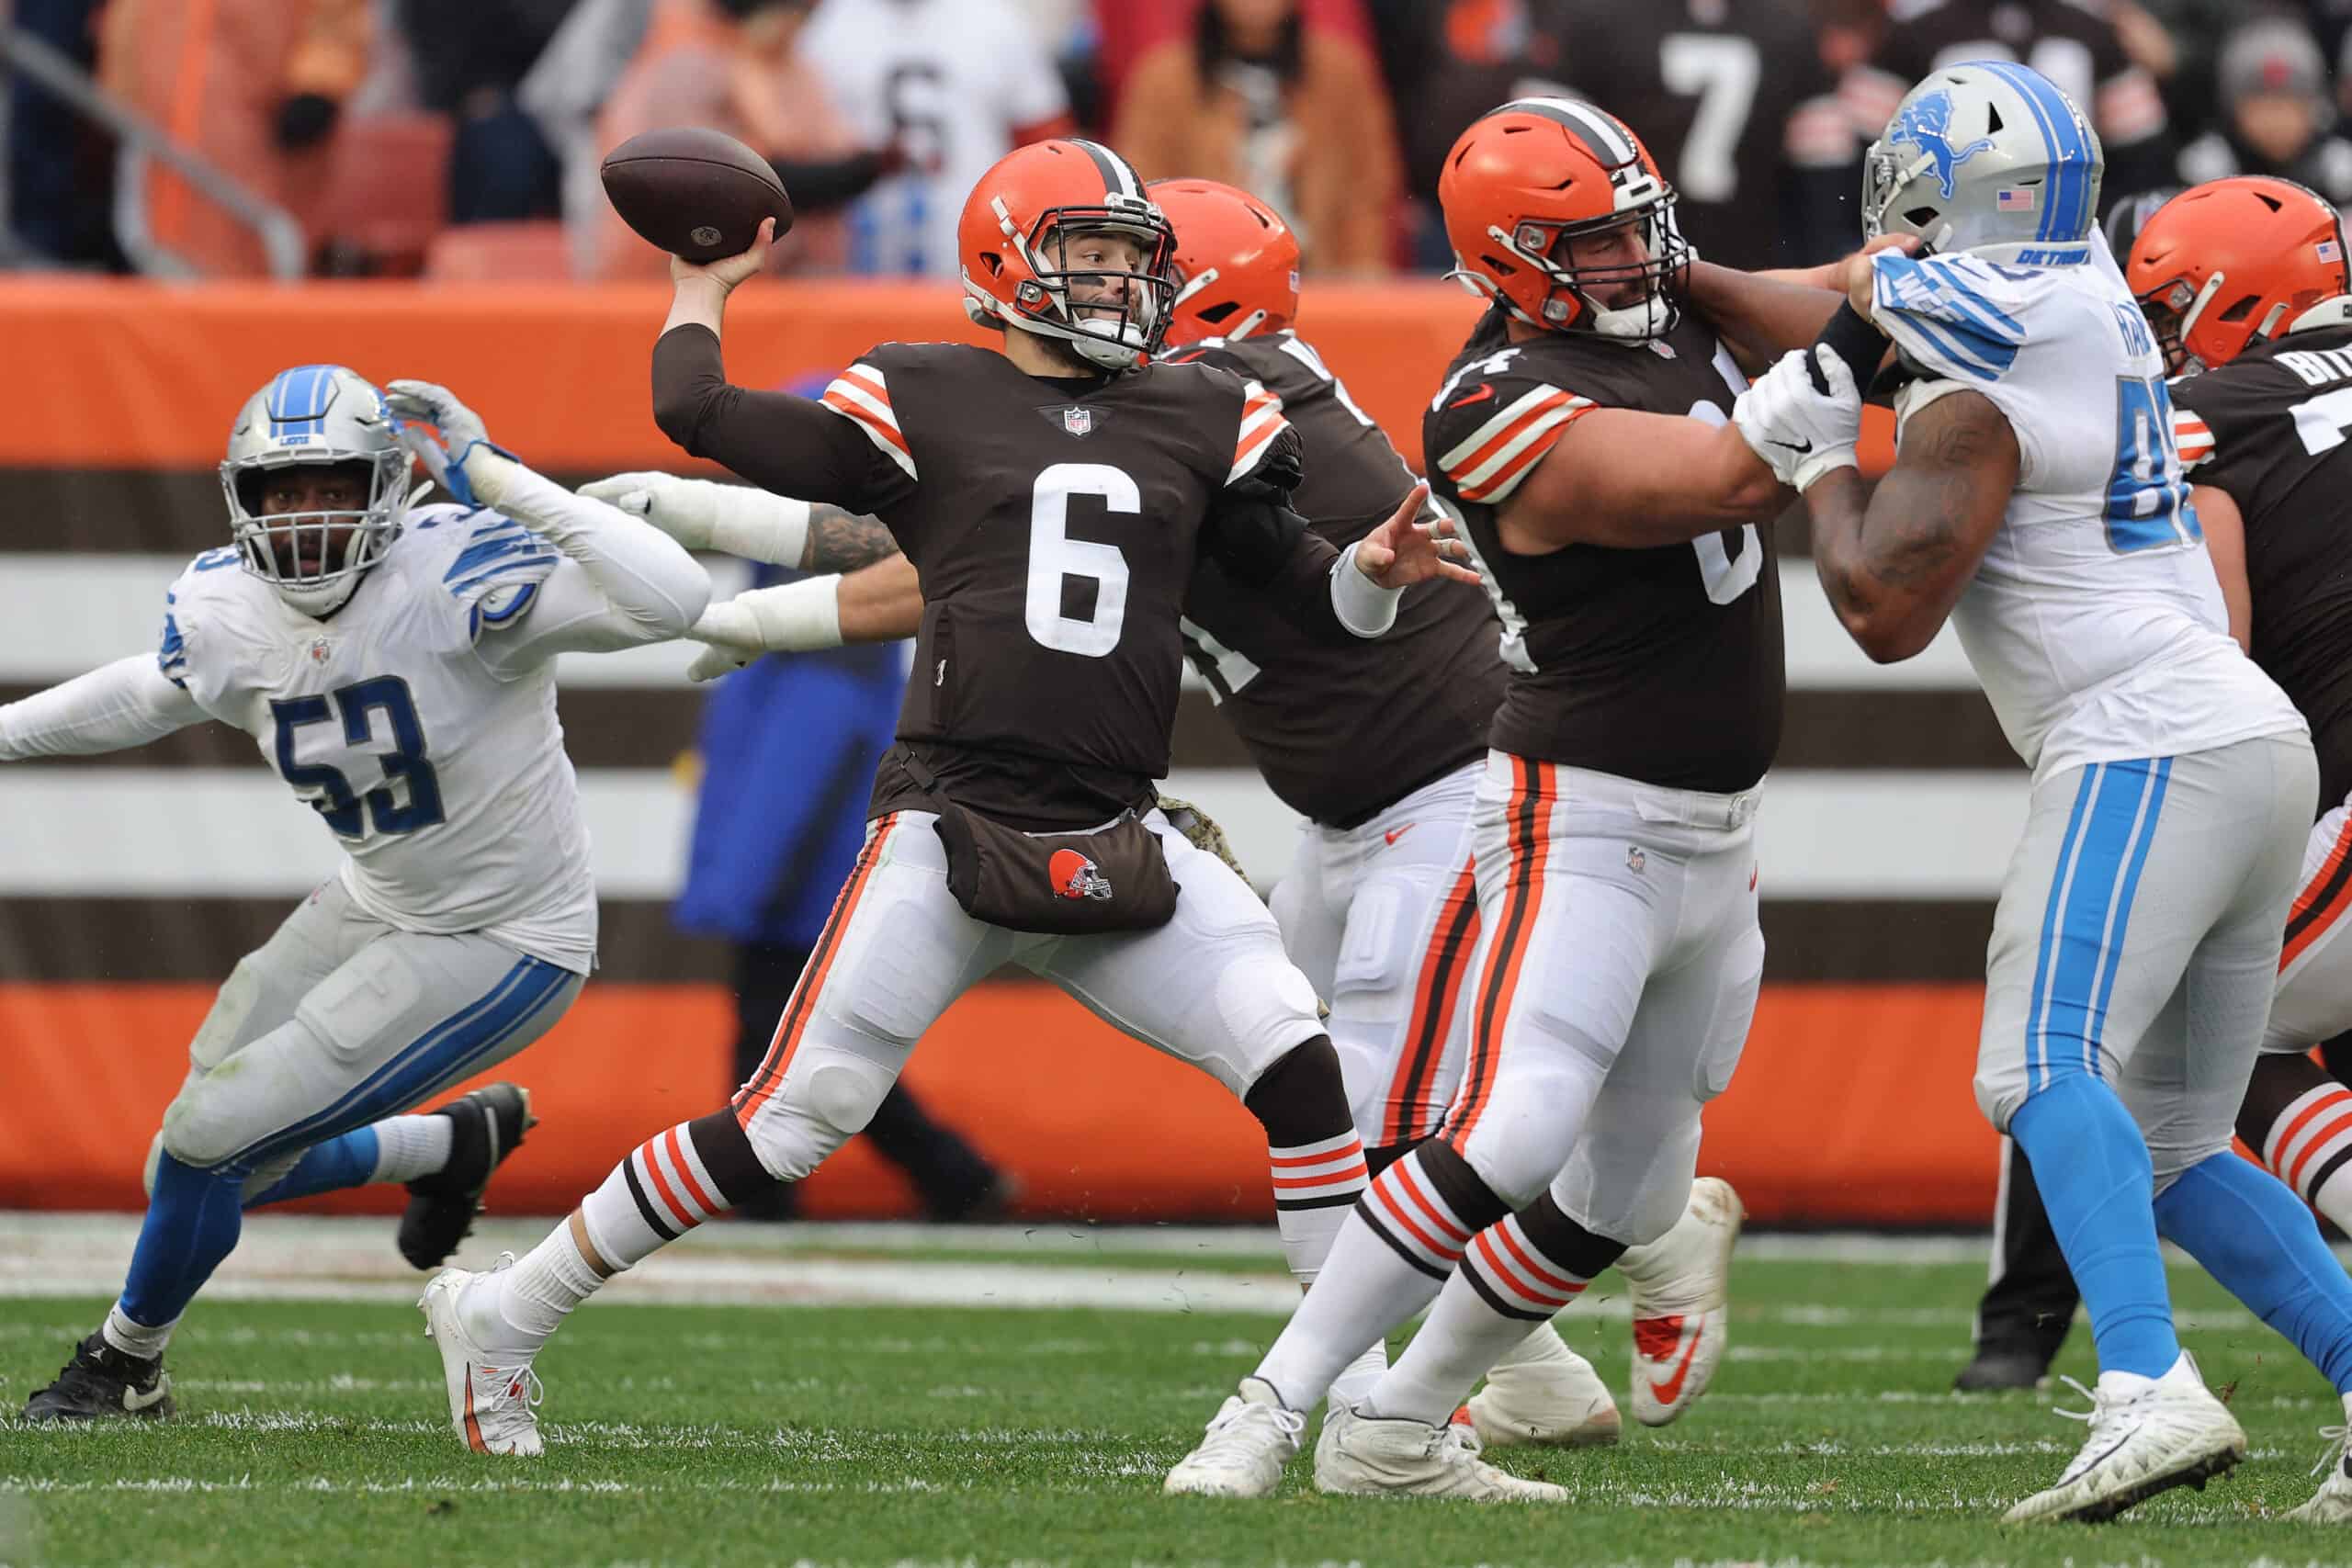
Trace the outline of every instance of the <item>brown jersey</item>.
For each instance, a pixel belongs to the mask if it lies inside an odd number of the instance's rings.
[[[1184,633],[1187,653],[1277,796],[1299,813],[1329,827],[1353,827],[1422,784],[1484,754],[1486,731],[1505,683],[1493,611],[1484,596],[1458,583],[1426,581],[1404,593],[1393,629],[1379,640],[1344,645],[1312,637],[1283,618],[1263,590],[1238,581],[1213,560],[1202,561],[1186,592]],[[1375,423],[1362,412],[1308,344],[1286,331],[1232,342],[1213,338],[1170,353],[1171,364],[1217,364],[1274,393],[1304,442],[1305,477],[1291,502],[1317,533],[1342,550],[1387,519],[1416,480]]]
[[[1463,520],[1502,620],[1510,683],[1491,735],[1497,749],[1665,786],[1728,794],[1753,786],[1770,763],[1780,735],[1785,689],[1779,584],[1769,517],[1687,543],[1633,550],[1577,544],[1543,555],[1512,554],[1501,545],[1497,514],[1573,421],[1600,406],[1724,422],[1744,379],[1708,326],[1688,312],[1673,333],[1653,344],[1631,344],[1582,333],[1547,333],[1522,344],[1508,344],[1491,313],[1450,371],[1423,422],[1433,493]]]
[[[820,402],[727,386],[714,334],[684,326],[665,333],[655,349],[655,417],[674,440],[771,489],[879,516],[917,570],[925,605],[897,736],[919,755],[950,798],[1025,830],[1089,828],[1153,798],[1153,782],[1166,773],[1183,664],[1179,615],[1196,561],[1204,552],[1316,634],[1344,641],[1329,576],[1339,552],[1257,492],[1272,470],[1294,486],[1298,442],[1272,394],[1212,365],[1154,365],[1130,373],[1057,379],[1030,376],[996,350],[959,344],[881,344],[829,385]],[[884,761],[870,807],[876,813],[919,805],[919,792],[894,761]]]
[[[2170,383],[2177,448],[2194,483],[2222,490],[2243,514],[2246,573],[2252,606],[2252,656],[2309,721],[2322,772],[2321,805],[2331,807],[2352,791],[2352,447],[2344,437],[2352,422],[2352,325],[2301,331],[2251,348],[2222,367]]]

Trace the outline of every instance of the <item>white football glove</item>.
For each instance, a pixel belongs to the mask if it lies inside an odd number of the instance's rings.
[[[751,560],[798,568],[806,547],[810,509],[807,502],[779,496],[756,488],[681,478],[660,472],[641,471],[619,474],[582,486],[580,493],[643,518],[687,549],[719,551]]]
[[[1732,418],[1751,447],[1781,480],[1802,492],[1826,474],[1840,468],[1859,468],[1856,447],[1860,433],[1861,399],[1845,362],[1827,346],[1816,345],[1809,350],[1792,350],[1737,398]],[[1818,366],[1828,389],[1826,393],[1815,385],[1808,360]]]
[[[401,440],[423,462],[430,475],[461,502],[469,506],[496,506],[514,457],[490,441],[482,420],[445,387],[421,380],[397,379],[385,384],[386,405],[404,423]],[[416,426],[429,423],[440,432],[437,443]]]
[[[707,645],[688,668],[689,680],[699,682],[714,680],[742,668],[767,651],[798,652],[842,646],[838,597],[839,575],[827,575],[746,592],[730,600],[710,604],[686,635]]]

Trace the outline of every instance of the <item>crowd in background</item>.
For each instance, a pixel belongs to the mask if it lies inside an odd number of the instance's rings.
[[[663,260],[614,220],[595,181],[601,155],[635,131],[682,123],[726,129],[775,161],[802,215],[778,265],[806,274],[953,275],[955,215],[978,174],[1014,144],[1075,130],[1107,138],[1148,175],[1208,175],[1252,188],[1293,221],[1312,273],[1366,276],[1448,265],[1433,197],[1442,156],[1471,118],[1509,96],[1539,90],[1588,96],[1634,125],[1681,193],[1683,227],[1703,255],[1744,265],[1809,262],[1851,244],[1858,158],[1909,84],[1941,62],[1995,54],[2026,61],[2076,96],[2107,144],[2106,202],[2236,173],[2284,174],[2339,201],[2352,197],[2352,143],[2337,129],[2352,99],[2352,0],[14,0],[14,26],[83,62],[122,102],[301,223],[311,268],[322,274],[582,278],[660,276]],[[110,136],[19,77],[6,116],[8,222],[22,264],[122,269],[126,214],[141,257],[161,254],[200,275],[259,276],[266,255],[255,234],[152,160],[121,159]]]

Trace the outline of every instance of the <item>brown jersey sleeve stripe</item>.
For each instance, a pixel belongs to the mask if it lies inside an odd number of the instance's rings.
[[[1441,466],[1463,500],[1489,503],[1506,498],[1528,470],[1550,449],[1566,425],[1595,407],[1590,400],[1545,385],[1520,397],[1440,458]]]
[[[1467,863],[1441,904],[1435,929],[1416,987],[1414,1010],[1386,1098],[1379,1143],[1387,1146],[1418,1141],[1430,1132],[1442,1108],[1427,1106],[1429,1089],[1452,1032],[1452,1025],[1479,930],[1474,869]]]
[[[1458,1151],[1484,1111],[1499,1063],[1500,1035],[1510,1010],[1521,968],[1540,915],[1549,844],[1549,821],[1553,793],[1553,764],[1514,755],[1514,792],[1507,809],[1510,826],[1505,873],[1506,890],[1498,929],[1480,977],[1476,996],[1469,1060],[1463,1085],[1449,1113],[1445,1137]]]
[[[899,424],[882,373],[860,362],[854,365],[829,384],[820,399],[821,404],[855,423],[878,448],[911,478],[917,477],[911,450]]]
[[[1261,460],[1287,423],[1283,416],[1282,399],[1255,381],[1249,382],[1238,433],[1233,466],[1226,480],[1229,484],[1248,474]]]
[[[761,1067],[735,1096],[732,1104],[739,1124],[746,1126],[779,1087],[805,1029],[808,1014],[823,986],[845,929],[854,917],[863,893],[900,817],[895,811],[880,818],[837,898],[817,946],[791,996]]]

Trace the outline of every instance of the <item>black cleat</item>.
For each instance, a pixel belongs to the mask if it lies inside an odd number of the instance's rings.
[[[432,1113],[449,1118],[453,1124],[450,1157],[441,1171],[405,1183],[412,1196],[398,1230],[398,1248],[416,1269],[435,1269],[454,1252],[469,1231],[481,1207],[481,1197],[497,1167],[517,1147],[537,1119],[531,1114],[528,1090],[503,1081],[471,1091]]]
[[[1959,1373],[1954,1385],[1956,1392],[1972,1393],[2038,1388],[2047,1381],[2050,1359],[2031,1349],[1990,1345],[1979,1350],[1973,1359]]]
[[[51,1383],[29,1396],[23,1416],[28,1422],[83,1421],[111,1417],[167,1418],[175,1413],[169,1376],[163,1369],[161,1358],[139,1359],[119,1351],[105,1341],[102,1333],[93,1333],[77,1347],[74,1356]]]

